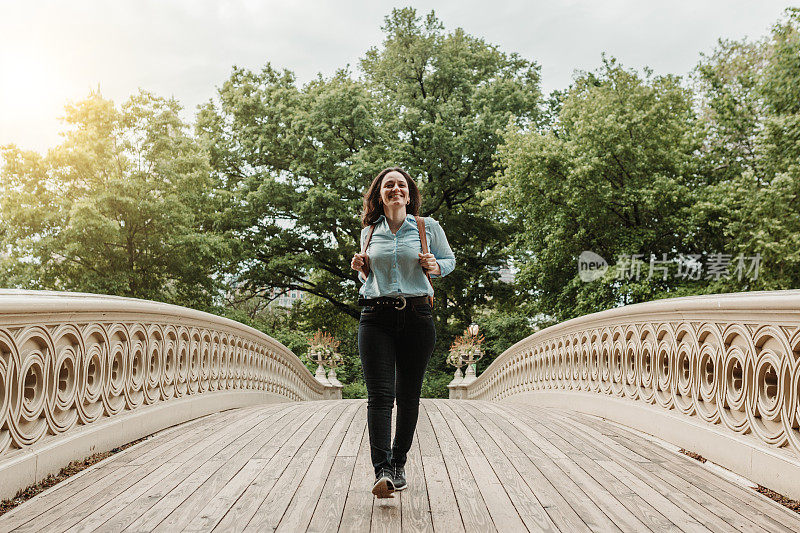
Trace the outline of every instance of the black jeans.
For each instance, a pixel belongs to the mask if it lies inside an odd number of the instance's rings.
[[[365,307],[361,313],[358,334],[358,343],[363,372],[368,392],[367,418],[372,461],[376,474],[383,468],[391,468],[392,464],[404,466],[411,446],[418,417],[420,396],[423,377],[435,344],[436,332],[429,304],[409,305],[405,309],[399,310],[389,307]],[[397,417],[394,441],[391,447],[391,418],[395,399],[397,403]]]

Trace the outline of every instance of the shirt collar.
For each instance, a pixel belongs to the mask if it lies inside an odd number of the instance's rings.
[[[412,224],[415,228],[416,226],[416,220],[414,215],[412,214],[407,214],[405,221],[406,222]],[[388,220],[384,214],[381,214],[375,223],[376,225],[381,223],[382,221],[386,221],[388,227]]]

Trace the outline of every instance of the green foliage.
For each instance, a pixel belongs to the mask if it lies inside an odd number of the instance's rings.
[[[450,395],[447,386],[453,378],[454,369],[448,373],[429,369],[424,376],[421,392],[421,398],[446,398]]]
[[[10,252],[3,262],[3,283],[15,286],[115,294],[201,306],[210,305],[217,283],[213,276],[216,259],[225,253],[226,243],[213,229],[213,189],[207,157],[178,116],[179,104],[142,92],[130,98],[120,109],[97,94],[66,108],[66,122],[70,127],[63,143],[43,156],[11,146],[1,148],[4,163],[0,185],[0,219],[2,246]]]
[[[367,399],[367,389],[365,384],[361,381],[354,381],[345,383],[343,381],[342,395],[343,399]]]
[[[708,156],[713,162],[713,176],[722,178],[706,190],[706,200],[697,209],[704,220],[714,221],[712,227],[730,243],[735,252],[750,255],[761,254],[763,264],[757,281],[743,285],[731,282],[718,284],[718,290],[788,289],[800,286],[800,148],[800,17],[800,9],[788,9],[784,19],[775,25],[770,36],[755,42],[721,42],[718,51],[699,67],[702,103],[708,111]]]
[[[800,11],[791,8],[769,37],[753,42],[721,41],[712,55],[702,57],[690,86],[678,77],[635,73],[606,58],[598,72],[581,74],[567,91],[551,94],[544,115],[550,121],[533,130],[510,125],[497,155],[504,170],[495,176],[496,188],[485,195],[484,205],[517,221],[521,229],[509,249],[520,265],[519,284],[532,298],[522,306],[529,316],[543,316],[542,325],[623,304],[689,294],[797,287],[800,282],[800,141],[800,31]],[[734,276],[715,280],[680,279],[673,268],[667,279],[648,276],[649,257],[674,259],[682,254],[698,254],[706,267],[712,253],[762,257],[758,279]],[[582,250],[593,250],[614,265],[619,256],[644,253],[643,275],[637,280],[612,267],[603,279],[585,284],[578,277],[577,259]]]
[[[584,284],[577,277],[576,259],[582,250],[591,250],[609,259],[646,250],[657,255],[685,250],[686,220],[699,181],[694,153],[699,147],[697,120],[692,109],[691,93],[682,87],[675,76],[644,76],[624,69],[614,60],[605,60],[599,72],[580,76],[561,103],[557,122],[542,130],[523,131],[513,125],[506,129],[506,141],[497,154],[505,170],[494,178],[498,186],[486,199],[501,205],[520,225],[512,252],[517,254],[521,268],[519,279],[537,298],[536,305],[527,307],[530,313],[544,313],[559,320],[624,303],[651,299],[669,287],[652,281],[609,284]]]
[[[538,328],[535,321],[518,310],[511,309],[509,310],[499,310],[488,313],[479,319],[480,333],[486,337],[483,344],[484,356],[477,364],[478,374],[484,369],[499,355],[516,343],[534,333]]]
[[[414,176],[424,195],[422,214],[441,221],[458,262],[453,274],[435,281],[437,342],[423,386],[423,397],[446,397],[453,371],[444,358],[453,339],[475,320],[486,338],[482,371],[498,354],[537,329],[564,319],[628,303],[689,294],[799,287],[800,279],[800,10],[792,8],[762,40],[721,41],[688,78],[631,71],[605,56],[598,71],[579,74],[571,86],[541,98],[538,65],[457,29],[448,32],[433,12],[422,17],[407,7],[385,17],[383,43],[364,52],[357,75],[346,68],[299,86],[293,73],[267,64],[258,72],[235,67],[214,98],[198,110],[194,132],[179,117],[179,103],[141,91],[119,107],[97,94],[66,107],[64,142],[44,155],[9,146],[0,147],[0,285],[114,294],[166,301],[219,313],[264,331],[302,357],[309,337],[320,328],[340,339],[343,364],[337,372],[346,397],[365,397],[357,344],[359,280],[348,264],[359,243],[361,196],[375,174],[386,166],[402,165]],[[576,260],[582,250],[593,250],[612,264],[623,254],[668,255],[726,253],[763,257],[758,279],[693,280],[647,276],[631,279],[612,267],[603,279],[588,283],[579,280]],[[303,290],[310,296],[288,313],[265,307],[271,288]],[[520,269],[514,284],[501,283],[497,271],[512,260]]]
[[[493,156],[500,138],[499,130],[510,122],[523,126],[539,120],[539,73],[536,65],[513,54],[507,54],[460,29],[447,33],[432,13],[422,19],[413,9],[398,9],[386,18],[383,45],[369,50],[360,64],[363,76],[355,79],[346,69],[299,87],[290,71],[279,72],[268,64],[259,72],[236,68],[219,90],[217,99],[204,105],[198,115],[197,131],[210,154],[215,174],[228,192],[229,207],[220,216],[222,227],[233,234],[236,245],[228,272],[241,294],[263,295],[272,287],[303,290],[316,297],[306,319],[322,328],[344,328],[340,336],[344,346],[355,339],[356,298],[360,282],[348,262],[358,249],[362,196],[372,179],[384,166],[401,165],[416,178],[423,194],[423,215],[437,218],[445,229],[459,265],[453,274],[435,282],[439,335],[436,363],[443,367],[443,354],[455,334],[464,329],[478,308],[496,304],[507,291],[492,268],[504,265],[503,247],[510,241],[511,226],[482,212],[477,195],[499,167]]]

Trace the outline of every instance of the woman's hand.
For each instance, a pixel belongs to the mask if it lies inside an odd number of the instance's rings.
[[[351,268],[362,273],[366,279],[369,274],[369,256],[365,253],[361,254],[359,253],[355,253],[351,261]]]
[[[419,261],[425,271],[430,275],[441,275],[441,270],[439,265],[435,257],[432,253],[422,254],[424,253],[419,253]]]

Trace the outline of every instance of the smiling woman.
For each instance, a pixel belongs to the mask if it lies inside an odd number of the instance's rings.
[[[351,267],[359,272],[363,283],[358,304],[364,306],[359,322],[358,345],[368,396],[367,414],[371,457],[376,477],[372,492],[380,498],[392,497],[393,491],[406,489],[405,465],[417,422],[422,381],[435,344],[436,332],[432,310],[433,289],[429,277],[446,275],[455,268],[455,258],[441,227],[433,218],[420,218],[421,195],[416,183],[408,173],[399,167],[391,167],[383,170],[375,177],[364,196],[362,217],[361,252],[352,258]],[[395,399],[397,404],[396,430],[393,443],[391,437],[391,420]]]

